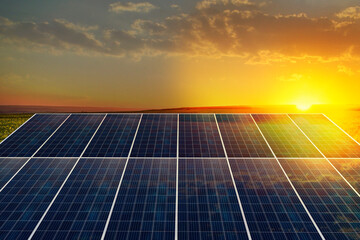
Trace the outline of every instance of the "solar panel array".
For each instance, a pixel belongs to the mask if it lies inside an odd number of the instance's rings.
[[[135,114],[36,114],[0,144],[0,239],[196,239],[204,240],[231,239],[344,239],[349,240],[360,239],[360,145],[323,114]]]

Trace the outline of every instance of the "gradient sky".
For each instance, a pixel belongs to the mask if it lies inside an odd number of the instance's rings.
[[[253,105],[274,104],[360,104],[360,0],[207,0],[200,1],[188,0],[117,1],[99,0],[56,1],[52,0],[2,0],[0,4],[0,105],[43,105],[154,108],[193,106]]]

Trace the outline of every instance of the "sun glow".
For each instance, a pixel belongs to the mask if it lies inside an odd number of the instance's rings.
[[[310,109],[312,105],[313,104],[305,103],[300,103],[296,105],[297,108],[302,111],[306,111]]]

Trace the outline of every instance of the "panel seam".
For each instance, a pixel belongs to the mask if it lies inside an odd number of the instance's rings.
[[[46,215],[55,201],[57,197],[61,191],[68,179],[77,165],[82,156],[85,152],[88,147],[96,134],[104,121],[107,115],[106,113],[102,120],[93,134],[91,138],[80,155],[70,171],[67,176],[58,190],[56,194],[50,203],[42,216],[35,227],[28,239],[28,240],[32,239],[32,238],[36,232]]]
[[[225,156],[230,174],[233,184],[234,188],[237,198],[238,202],[244,222],[245,227],[247,234],[249,240],[253,240],[252,239],[248,225],[244,211],[239,195],[234,178],[231,167],[231,165],[230,165],[227,153],[223,140],[219,126],[216,116],[216,114],[213,114],[217,127],[222,145]]]
[[[3,190],[12,180],[25,166],[38,152],[49,140],[58,130],[67,120],[71,115],[70,113],[65,119],[52,133],[40,146],[28,159],[13,175],[5,184],[0,190],[1,193]]]
[[[135,141],[140,125],[143,115],[141,113],[138,125],[130,148],[129,151],[127,158],[122,174],[116,191],[108,217],[102,234],[101,239],[101,240],[105,239],[105,237],[110,221],[115,205],[120,189],[125,173],[130,157]]]
[[[286,177],[288,181],[298,198],[305,210],[313,224],[320,236],[323,240],[325,240],[325,238],[322,233],[320,229],[313,218],[306,206],[296,189],[295,187],[288,176],[285,170],[281,164],[279,160],[264,135],[257,123],[253,117],[251,113],[250,115],[260,133],[270,149],[273,155],[281,169]]]

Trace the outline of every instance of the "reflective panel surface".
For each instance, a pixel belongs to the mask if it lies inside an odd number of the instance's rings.
[[[229,160],[238,191],[244,210],[245,214],[253,239],[321,239],[320,235],[317,231],[292,187],[275,159],[231,159]]]
[[[347,184],[328,162],[326,159],[303,159],[289,160],[279,159],[281,163],[307,207],[310,213],[319,227],[325,238],[330,240],[347,239],[351,240],[360,239],[360,198]]]
[[[322,156],[319,152],[311,143],[306,137],[296,126],[287,115],[279,114],[253,114],[253,117],[267,140],[271,147],[277,157],[282,157],[284,158],[289,157],[293,158],[298,157],[303,158],[307,157],[322,158]]]
[[[326,157],[331,158],[360,158],[360,146],[343,132],[335,125],[324,116],[320,114],[292,114],[291,117],[320,150]]]
[[[336,168],[356,190],[360,193],[360,159],[330,159],[330,161]]]
[[[113,158],[101,159],[81,158],[48,212],[34,235],[34,239],[100,239],[103,232],[108,215],[125,165],[126,159],[119,159]]]
[[[67,120],[59,129],[39,151],[36,155],[36,157],[79,157],[82,152],[94,133],[101,122],[105,115],[92,114],[90,115],[77,114],[72,114]]]
[[[224,143],[227,153],[228,157],[274,157],[262,136],[255,124],[250,115],[224,114],[217,114],[216,116]]]
[[[74,165],[77,159],[75,158],[60,159],[48,158],[33,158],[28,163],[3,190],[0,194],[0,239],[27,239],[35,227],[59,189]]]
[[[126,114],[122,115],[114,114],[108,114],[85,152],[83,156],[86,157],[127,157],[140,119],[140,114]]]
[[[239,240],[248,239],[239,204],[226,159],[205,159],[179,159],[179,213],[178,235],[179,239],[196,239],[200,240],[211,239],[237,239]]]
[[[36,151],[51,135],[61,124],[68,116],[68,114],[50,114],[48,115],[38,114],[34,116],[3,142],[0,145],[0,157],[31,157]]]
[[[176,157],[177,145],[177,114],[144,114],[142,118],[141,122],[135,142],[131,154],[132,157]]]
[[[146,159],[130,159],[126,168],[125,173],[116,202],[105,237],[107,239],[164,239],[173,239],[175,235],[175,212],[176,190],[176,159],[167,159],[150,158]]]
[[[179,145],[179,156],[182,157],[225,157],[225,156],[216,122],[213,114],[180,114],[179,119],[180,134]]]

